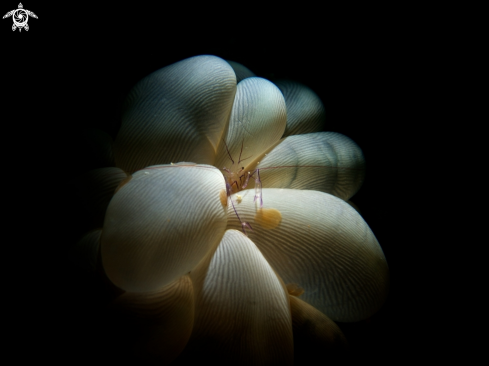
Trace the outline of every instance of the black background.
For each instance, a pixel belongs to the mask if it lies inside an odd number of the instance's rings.
[[[157,69],[191,56],[210,54],[241,63],[263,78],[289,78],[307,85],[319,95],[327,111],[327,130],[340,132],[352,138],[363,150],[367,164],[366,180],[359,193],[353,198],[384,250],[391,272],[390,294],[383,308],[367,322],[341,325],[356,354],[366,361],[387,364],[414,358],[421,352],[434,358],[440,343],[439,314],[432,303],[441,274],[424,275],[439,244],[431,233],[419,234],[421,228],[426,228],[426,211],[432,207],[421,195],[423,174],[434,162],[425,149],[426,132],[436,117],[433,109],[437,76],[437,32],[421,32],[426,20],[378,15],[376,9],[290,9],[287,14],[255,8],[229,9],[225,16],[204,4],[201,9],[189,8],[181,9],[157,8],[144,4],[115,8],[108,5],[49,6],[31,2],[23,5],[38,15],[39,19],[29,19],[29,32],[11,31],[12,19],[2,19],[0,30],[2,45],[2,87],[4,179],[4,193],[7,198],[5,230],[13,232],[13,244],[5,247],[5,292],[9,309],[15,316],[12,338],[19,358],[49,359],[54,364],[71,364],[96,358],[105,339],[92,317],[91,300],[84,300],[84,290],[72,277],[64,256],[77,237],[77,221],[83,220],[73,202],[73,182],[83,170],[83,153],[79,137],[86,128],[97,127],[115,137],[120,121],[120,108],[126,94],[137,81]]]

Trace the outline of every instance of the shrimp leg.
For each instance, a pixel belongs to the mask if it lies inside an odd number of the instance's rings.
[[[233,209],[237,217],[241,224],[243,232],[247,237],[246,227],[247,227],[251,230],[253,230],[250,224],[247,222],[241,220],[235,207],[233,201],[231,197],[232,192],[231,185],[228,183],[226,183],[227,195],[229,198],[233,207]]]
[[[259,170],[258,168],[256,171],[257,175],[255,178],[255,193],[254,202],[257,202],[258,199],[260,203],[260,207],[264,206],[263,205],[262,194],[262,184],[260,179]]]
[[[249,179],[252,176],[256,173],[257,174],[255,178],[255,191],[254,202],[258,201],[256,200],[258,199],[260,203],[260,207],[264,206],[263,205],[262,194],[262,185],[259,173],[259,169],[256,169],[251,175],[248,171],[248,176],[247,176],[243,185],[242,184],[242,189],[244,189],[247,187]]]

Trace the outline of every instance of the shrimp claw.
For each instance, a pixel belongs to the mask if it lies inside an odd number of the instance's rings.
[[[258,168],[256,171],[257,175],[255,178],[255,192],[254,201],[255,203],[258,199],[260,203],[260,207],[264,206],[263,205],[262,194],[262,184],[260,179],[259,170]]]

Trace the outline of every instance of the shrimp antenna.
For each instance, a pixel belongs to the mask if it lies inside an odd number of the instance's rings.
[[[241,156],[243,148],[244,143],[244,139],[243,137],[242,143],[241,150],[240,152],[238,164],[243,161],[249,159],[252,155],[248,157],[241,160]]]
[[[221,140],[223,141],[229,157],[232,162],[232,164],[234,164],[234,160],[233,160],[228,148],[226,143],[224,139]]]

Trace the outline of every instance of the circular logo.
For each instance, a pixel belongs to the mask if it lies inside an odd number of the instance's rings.
[[[23,9],[16,9],[14,13],[13,14],[13,21],[16,26],[20,28],[25,26],[28,20],[28,16],[27,12]]]

